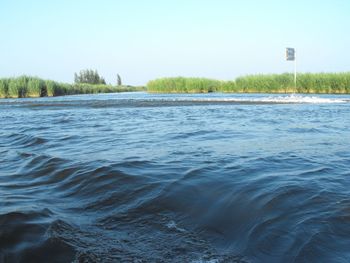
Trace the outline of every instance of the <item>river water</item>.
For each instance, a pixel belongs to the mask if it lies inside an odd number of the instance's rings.
[[[121,93],[117,94],[85,95],[49,98],[0,100],[0,262],[190,262],[194,263],[249,262],[350,262],[350,96],[299,95],[213,94],[191,95],[153,95],[145,93]]]

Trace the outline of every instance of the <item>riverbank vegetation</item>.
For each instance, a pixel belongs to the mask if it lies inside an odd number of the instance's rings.
[[[147,91],[155,93],[161,93],[165,92],[170,93],[201,93],[212,92],[217,91],[221,84],[221,81],[203,78],[191,78],[178,77],[174,78],[163,78],[151,81],[147,85]]]
[[[34,97],[57,96],[83,94],[106,93],[120,92],[141,91],[145,91],[145,87],[123,86],[117,86],[102,84],[78,83],[71,84],[63,83],[58,82],[50,80],[44,80],[37,77],[23,76],[15,78],[4,78],[0,79],[0,98],[19,98]]]
[[[222,81],[204,78],[186,78],[182,77],[168,78],[163,78],[150,81],[147,85],[147,91],[153,93],[201,93],[216,92],[239,93],[305,93],[350,94],[350,72],[346,73],[309,73],[299,74],[297,80],[297,87],[294,86],[294,78],[293,74],[251,75],[237,78],[231,81]],[[139,91],[146,91],[145,87],[124,86],[120,85],[121,81],[119,75],[117,86],[102,84],[106,82],[99,76],[97,72],[87,72],[82,71],[80,75],[76,74],[76,83],[72,84],[62,83],[50,80],[41,79],[37,77],[23,76],[15,78],[4,78],[0,79],[0,98],[19,98],[34,97],[57,96],[81,94],[110,93],[116,92]],[[88,81],[92,83],[84,83]]]
[[[345,94],[350,93],[350,72],[346,73],[309,73],[299,74],[297,80],[297,86],[294,85],[294,75],[286,73],[284,74],[258,75],[252,75],[241,77],[231,81],[223,81],[201,78],[185,78],[181,77],[169,78],[163,78],[150,81],[147,85],[148,92],[155,93],[196,93],[219,92],[242,93],[324,93]]]

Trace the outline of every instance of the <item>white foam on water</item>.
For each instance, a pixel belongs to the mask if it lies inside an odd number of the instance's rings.
[[[177,225],[174,221],[170,221],[166,226],[170,229],[174,229],[180,232],[185,232],[186,230],[177,226]]]
[[[183,98],[165,99],[165,101],[183,101],[204,102],[222,102],[253,103],[282,103],[289,104],[287,103],[294,104],[318,104],[341,103],[349,103],[350,99],[331,98],[312,96],[306,96],[293,94],[291,95],[262,97],[256,98],[243,97],[239,98],[235,98],[231,97],[223,98],[215,97],[217,98]]]
[[[201,259],[193,261],[190,263],[218,263],[220,262],[219,259],[214,259],[206,260]]]
[[[344,103],[349,102],[348,100],[336,98],[328,98],[313,96],[306,96],[291,94],[293,95],[285,96],[280,96],[257,99],[259,101],[266,102],[287,103],[312,103],[316,104],[329,103]]]

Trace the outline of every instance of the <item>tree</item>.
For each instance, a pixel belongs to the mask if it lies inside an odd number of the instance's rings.
[[[75,83],[79,83],[80,81],[79,82],[79,77],[77,73],[74,73],[74,81]]]
[[[120,86],[122,85],[122,81],[120,76],[121,75],[117,74],[117,85]]]
[[[106,83],[103,77],[98,74],[97,70],[88,69],[84,70],[81,70],[78,75],[76,72],[74,75],[74,82],[76,83],[80,83],[97,84],[106,84]]]

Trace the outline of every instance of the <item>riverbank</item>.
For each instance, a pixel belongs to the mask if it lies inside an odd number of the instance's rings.
[[[148,82],[146,87],[138,86],[117,86],[101,84],[71,84],[42,79],[37,77],[23,76],[15,78],[4,78],[0,79],[0,98],[19,98],[36,97],[57,96],[82,94],[108,93],[142,91],[147,91],[150,93],[208,93],[212,92],[235,93],[296,93],[329,94],[350,94],[350,72],[344,73],[309,73],[299,74],[296,88],[294,85],[294,78],[293,74],[250,75],[237,78],[231,81],[225,81],[203,78],[187,78],[183,77],[163,78],[153,80]]]
[[[285,74],[253,75],[239,77],[231,81],[224,81],[202,78],[186,78],[182,77],[166,78],[162,78],[150,81],[147,85],[147,91],[153,93],[203,93],[216,92],[239,93],[302,93],[335,94],[350,94],[350,72],[344,73],[309,73],[299,74],[297,80],[297,86],[294,85],[294,75],[286,73]]]
[[[99,84],[96,85],[92,84],[74,84],[62,83],[50,80],[46,80],[36,77],[25,76],[21,76],[16,78],[4,78],[0,79],[0,98],[20,98],[35,97],[58,96],[68,95],[83,94],[108,93],[122,92],[143,91],[146,89],[144,87],[126,86],[118,86]]]

